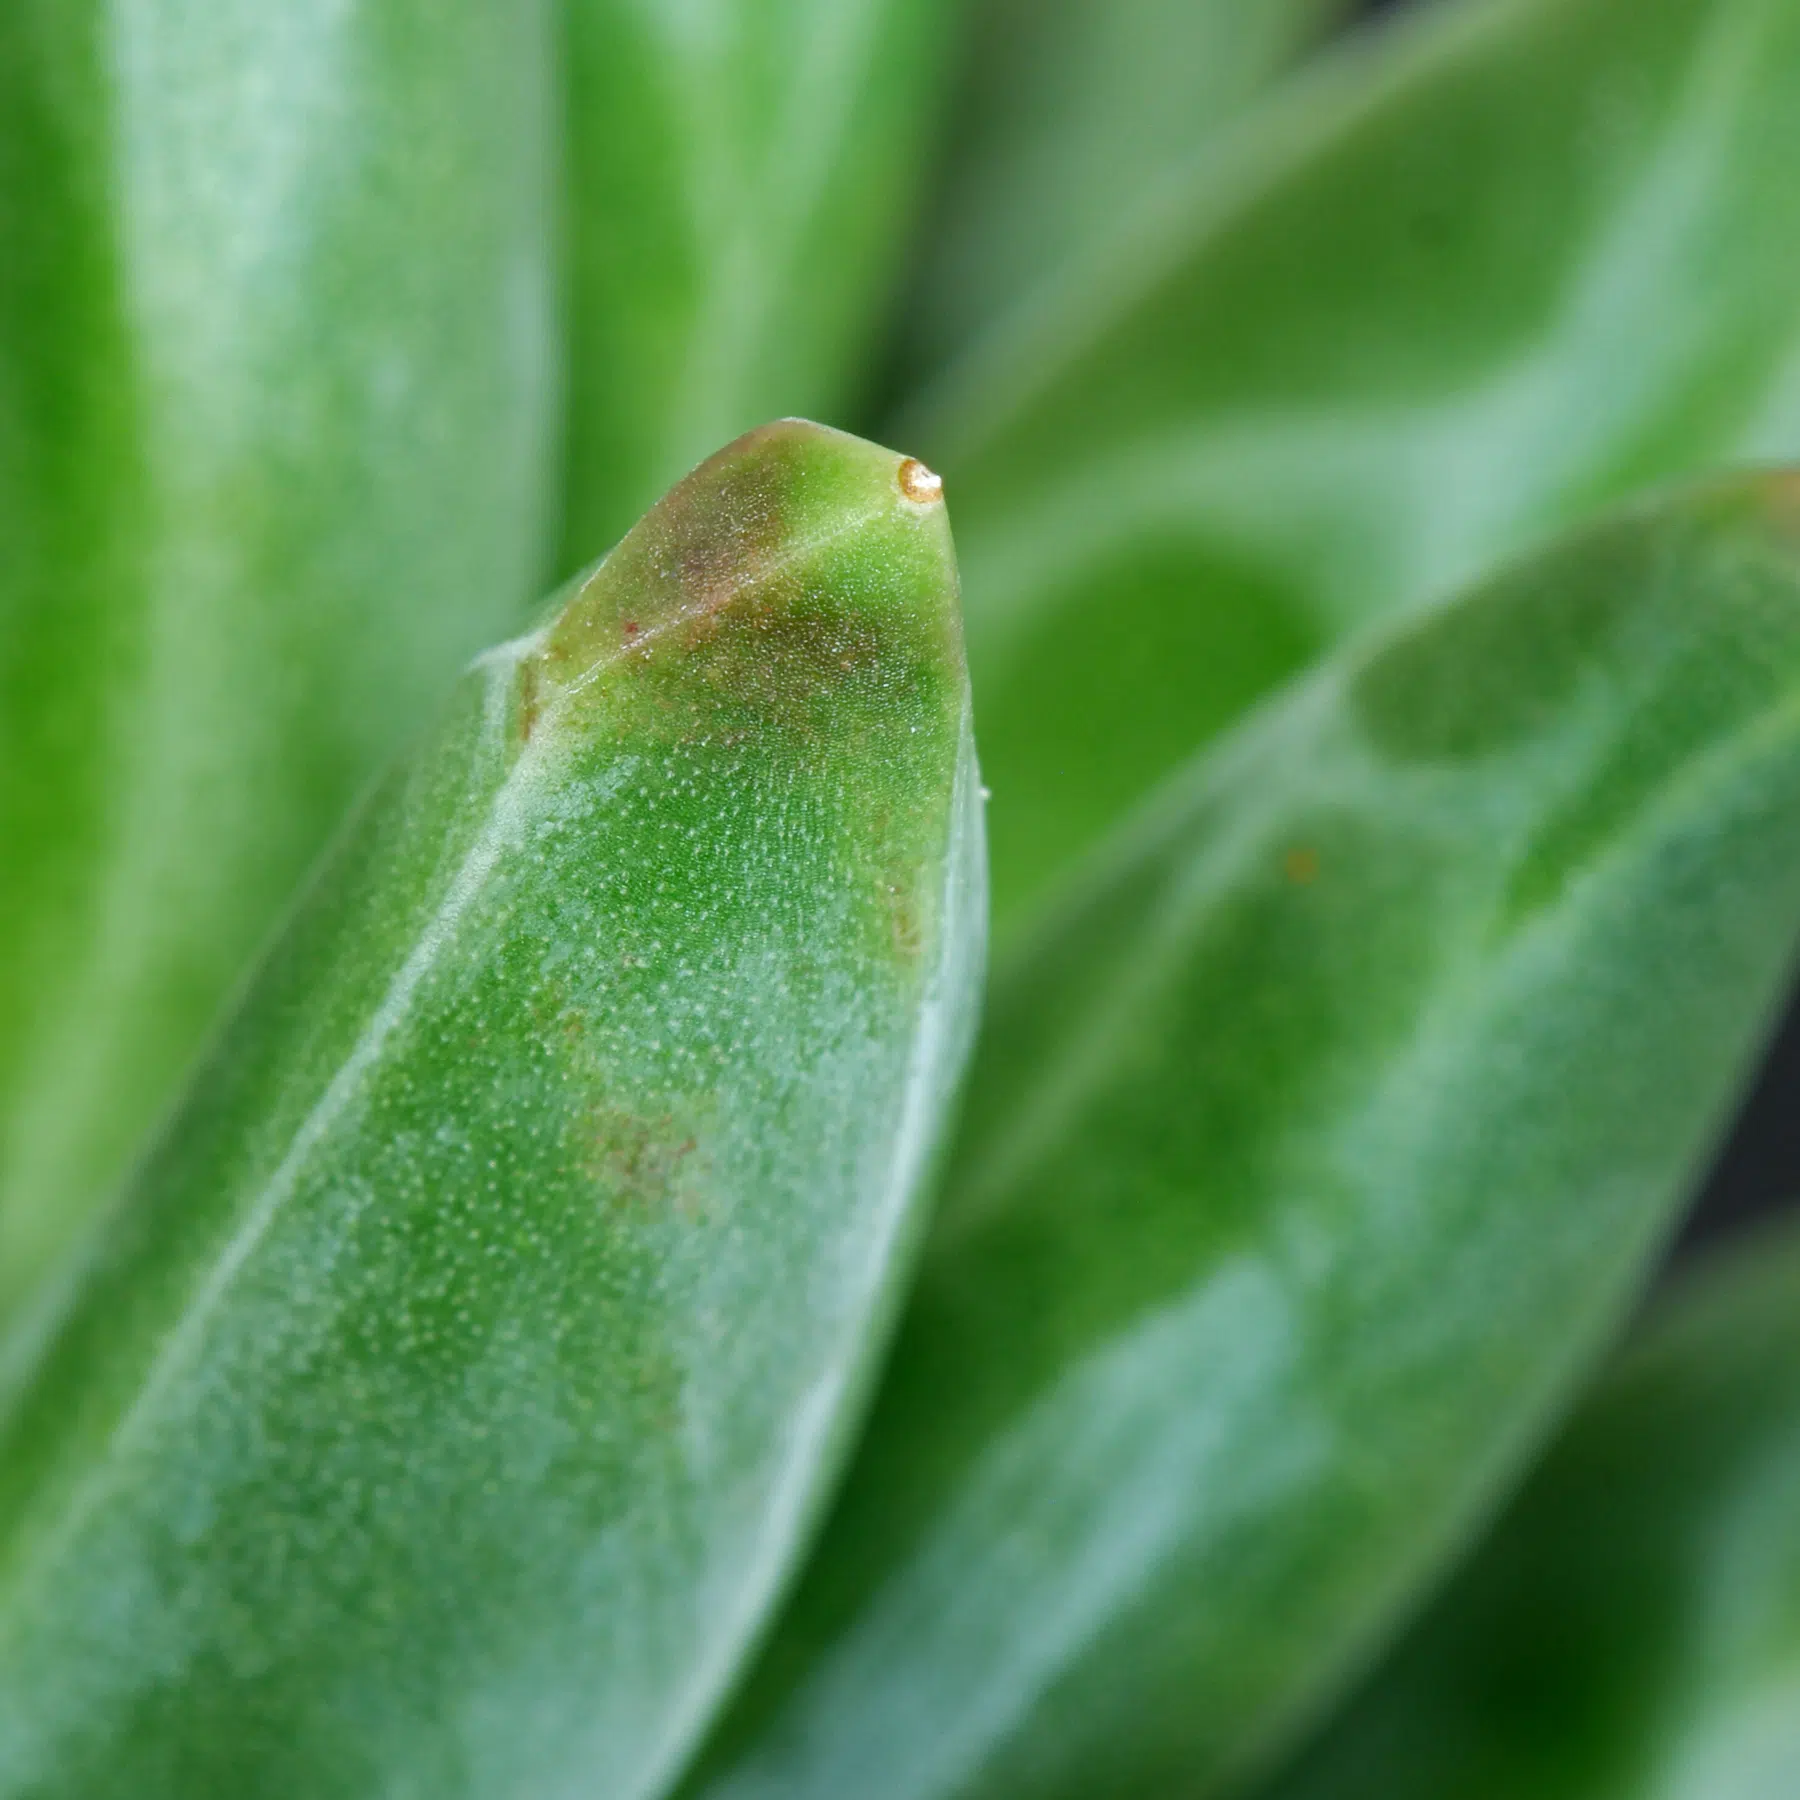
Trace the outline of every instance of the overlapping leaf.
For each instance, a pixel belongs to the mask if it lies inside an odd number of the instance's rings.
[[[565,20],[570,264],[568,434],[564,563],[572,569],[602,552],[659,492],[723,440],[782,413],[836,418],[858,395],[927,158],[949,36],[949,0],[692,0],[648,5],[643,0],[560,0]]]
[[[1616,521],[1335,662],[1228,738],[1131,830],[994,992],[948,1191],[866,1442],[790,1612],[694,1790],[709,1800],[1089,1800],[1206,1795],[1278,1743],[1468,1528],[1628,1299],[1727,1106],[1786,977],[1800,919],[1800,485],[1784,477],[1721,484]]]
[[[1800,1240],[1754,1241],[1690,1283],[1585,1405],[1495,1535],[1390,1664],[1273,1792],[1281,1800],[1425,1800],[1453,1794],[1460,1800],[1777,1800],[1800,1791]]]
[[[1003,317],[1109,231],[1118,217],[1206,148],[1218,130],[1310,46],[1344,0],[989,0],[970,8],[968,66],[952,121],[958,134],[942,180],[942,196],[926,245],[927,268],[906,327],[916,358],[933,368]]]
[[[416,0],[145,0],[17,0],[0,17],[0,1178],[0,1315],[15,1302],[108,1185],[183,1071],[213,1013],[357,786],[438,701],[467,655],[512,624],[541,579],[552,422],[545,24],[537,8],[491,0],[445,10]]]
[[[859,1390],[973,1017],[984,922],[980,821],[954,578],[942,503],[896,456],[809,426],[763,430],[707,463],[647,517],[543,631],[489,653],[462,687],[439,733],[376,794],[279,943],[34,1366],[0,1409],[0,1792],[10,1800],[427,1794],[436,1799],[656,1793],[710,1710],[794,1552]]]
[[[1645,482],[1741,456],[1800,454],[1800,2],[1785,0],[1468,0],[1430,9],[1306,83],[1240,147],[1228,172],[1208,165],[1119,224],[1062,292],[942,382],[897,431],[946,472],[953,486],[989,777],[998,922],[1003,933],[1058,870],[1205,736],[1359,620],[1470,578],[1489,563]]]

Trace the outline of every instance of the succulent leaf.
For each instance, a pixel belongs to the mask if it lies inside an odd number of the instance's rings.
[[[819,428],[792,422],[758,431],[701,466],[535,632],[480,659],[436,732],[373,796],[310,891],[0,1414],[0,1796],[188,1800],[196,1794],[646,1797],[663,1789],[787,1571],[861,1392],[973,1020],[986,915],[979,805],[948,525],[917,464]]]
[[[945,1195],[864,1445],[791,1608],[693,1789],[706,1800],[1053,1800],[1207,1795],[1274,1750],[1475,1524],[1639,1283],[1783,990],[1800,918],[1800,480],[1784,476],[1712,485],[1613,521],[1335,659],[1217,745],[1124,834],[995,985]]]
[[[97,1204],[175,1090],[215,1013],[358,788],[435,709],[470,653],[516,625],[543,576],[553,433],[546,29],[537,7],[488,0],[445,10],[421,0],[142,0],[19,0],[0,9],[0,1007],[0,1318],[13,1308]]]
[[[1800,456],[1800,16],[1795,0],[1464,0],[1426,8],[1297,82],[1220,167],[1207,158],[1187,187],[1151,194],[1046,301],[941,380],[896,429],[953,482],[992,813],[996,924],[1003,937],[1075,856],[1202,740],[1360,621],[1453,587],[1628,491],[1736,458]]]
[[[674,6],[630,0],[564,0],[569,231],[569,368],[563,566],[573,569],[598,556],[665,487],[717,444],[779,413],[837,418],[854,402],[920,187],[950,39],[950,0],[704,0]]]
[[[1800,1240],[1789,1226],[1726,1253],[1716,1267],[1687,1277],[1577,1415],[1490,1540],[1397,1653],[1272,1793],[1271,1800],[1420,1800],[1453,1794],[1464,1800],[1775,1800],[1800,1791]]]
[[[926,273],[907,321],[916,359],[927,368],[940,366],[1029,299],[1156,185],[1181,177],[1190,161],[1210,148],[1217,133],[1315,42],[1346,0],[985,0],[974,8],[968,64],[954,114],[959,134],[951,149],[926,250]]]

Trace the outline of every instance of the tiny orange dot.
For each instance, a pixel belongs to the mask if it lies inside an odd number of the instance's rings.
[[[1315,850],[1304,847],[1296,847],[1288,852],[1284,860],[1284,871],[1289,881],[1297,885],[1307,885],[1316,879],[1320,871],[1319,857]]]
[[[916,458],[906,458],[900,463],[897,474],[899,487],[905,498],[917,504],[928,505],[941,500],[943,492],[943,479]]]

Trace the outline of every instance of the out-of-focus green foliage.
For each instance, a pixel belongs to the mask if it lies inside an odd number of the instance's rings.
[[[0,11],[0,1800],[1243,1800],[1392,1637],[1507,1496],[1645,1278],[1753,1057],[1800,943],[1800,476],[1724,467],[1800,458],[1800,0],[1419,0],[1357,24],[1335,0],[22,0]],[[1787,1800],[1793,1613],[1744,1600],[1780,1560],[1775,1274],[1684,1314],[1607,1387],[1490,1553],[1303,1767],[1306,1797]],[[948,1161],[932,1159],[983,996],[984,824],[970,716],[988,773],[1005,959]],[[943,483],[918,461],[780,414],[859,423],[944,470],[967,578],[967,680]],[[520,600],[607,551],[523,638]],[[1601,1484],[1624,1469],[1642,1509],[1610,1535]],[[1567,1640],[1535,1654],[1545,1591],[1569,1595]],[[893,1319],[899,1346],[862,1438],[862,1397]],[[1667,1403],[1668,1443],[1619,1424]]]
[[[1495,0],[1428,11],[1290,95],[1231,153],[1127,209],[1060,285],[947,374],[891,430],[945,472],[953,492],[988,775],[998,924],[1003,933],[1106,826],[1208,734],[1355,625],[1466,580],[1486,565],[1644,483],[1745,455],[1800,456],[1800,8],[1783,0]]]
[[[210,1019],[358,786],[421,723],[464,658],[515,620],[540,579],[550,518],[553,347],[544,15],[514,0],[469,0],[448,9],[414,0],[14,0],[0,10],[0,1319],[91,1211],[174,1088]]]
[[[483,657],[437,731],[364,810],[263,971],[79,1291],[30,1392],[0,1431],[0,1793],[95,1797],[656,1794],[684,1755],[788,1563],[854,1401],[973,1020],[985,915],[979,812],[954,576],[941,500],[909,500],[892,455],[811,427],[776,427],[720,454],[661,503],[543,630]]]
[[[569,284],[568,464],[562,560],[571,569],[604,551],[668,484],[722,441],[778,413],[832,416],[856,403],[921,178],[954,11],[946,0],[563,0]]]
[[[1789,965],[1800,908],[1800,487],[1784,477],[1712,486],[1611,523],[1332,663],[1205,756],[1092,870],[1081,895],[1015,957],[996,986],[941,1210],[861,1459],[703,1794],[706,1800],[947,1800],[1206,1793],[1271,1744],[1467,1528],[1631,1292],[1731,1098]]]
[[[1182,180],[1219,131],[1322,34],[1324,23],[1347,9],[1343,0],[989,0],[971,9],[967,65],[951,122],[958,138],[950,152],[917,299],[905,322],[914,359],[934,368],[1033,298],[1160,186]]]
[[[1800,1792],[1800,1238],[1791,1230],[1731,1252],[1721,1265],[1688,1280],[1579,1412],[1492,1539],[1387,1667],[1287,1778],[1275,1784],[1271,1800],[1511,1800],[1779,1800]]]

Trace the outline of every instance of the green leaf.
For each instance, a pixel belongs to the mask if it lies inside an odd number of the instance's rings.
[[[563,563],[572,569],[603,551],[652,499],[716,444],[773,415],[837,416],[850,404],[911,219],[949,36],[949,0],[701,0],[681,5],[644,5],[641,0],[564,0],[570,281],[570,346]]]
[[[0,1421],[0,1795],[33,1797],[418,1796],[654,1795],[705,1720],[797,1548],[862,1386],[972,1019],[985,917],[980,822],[953,564],[941,500],[897,484],[917,465],[813,426],[761,430],[707,462],[634,530],[543,630],[484,656],[433,738],[377,791],[280,941]]]
[[[1293,89],[1222,171],[1208,161],[1186,190],[1154,195],[1042,306],[945,380],[898,430],[946,474],[955,503],[988,778],[998,926],[1004,933],[1070,859],[1212,732],[1358,622],[1452,587],[1627,490],[1743,455],[1800,455],[1800,3],[1786,0],[1476,0],[1430,9]]]
[[[1583,1408],[1493,1538],[1392,1661],[1273,1793],[1283,1799],[1436,1800],[1780,1800],[1800,1791],[1800,1238],[1791,1229],[1747,1246],[1688,1283]]]
[[[173,1092],[212,1017],[357,788],[435,708],[469,654],[517,621],[542,579],[547,525],[541,499],[551,439],[546,35],[532,8],[491,0],[445,10],[420,0],[153,0],[121,8],[86,0],[15,0],[0,9],[0,974],[0,1316],[4,1316],[89,1211]]]
[[[933,368],[977,338],[1093,244],[1147,189],[1179,177],[1187,163],[1210,146],[1216,133],[1315,42],[1346,0],[987,0],[975,7],[967,69],[955,117],[959,132],[944,176],[919,297],[907,323],[920,361]]]
[[[1724,483],[1614,523],[1326,666],[1203,758],[1131,829],[996,987],[940,1214],[863,1449],[794,1604],[697,1790],[708,1800],[1049,1800],[1206,1795],[1270,1748],[1449,1552],[1520,1458],[1637,1283],[1779,999],[1800,919],[1800,477]]]

